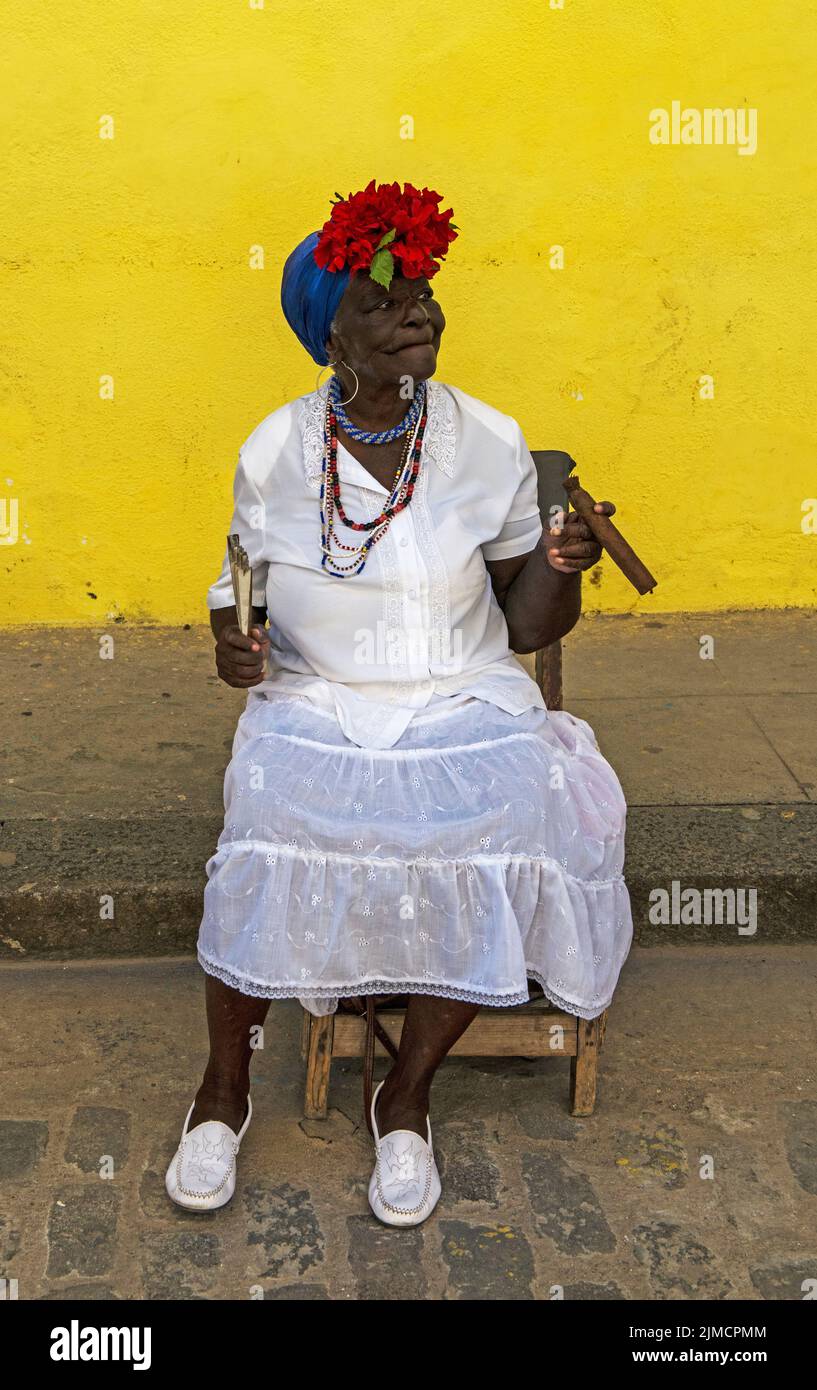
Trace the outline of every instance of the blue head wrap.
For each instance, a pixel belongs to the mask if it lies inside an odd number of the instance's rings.
[[[350,278],[349,269],[333,272],[319,268],[312,255],[320,235],[317,231],[308,235],[289,255],[282,270],[281,303],[286,320],[306,349],[317,363],[324,366],[328,363],[325,347],[331,323]]]

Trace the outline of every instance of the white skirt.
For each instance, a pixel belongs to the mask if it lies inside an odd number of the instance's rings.
[[[245,994],[273,998],[297,997],[313,1015],[333,1013],[341,996],[418,992],[497,1007],[528,1002],[528,978],[537,981],[550,1001],[571,1014],[591,1020],[608,1007],[633,938],[630,899],[623,877],[626,804],[618,778],[599,750],[590,724],[566,712],[532,709],[515,716],[479,699],[415,717],[397,744],[391,749],[364,749],[347,740],[335,717],[298,696],[250,694],[238,724],[224,784],[225,824],[208,864],[197,956],[204,970]]]

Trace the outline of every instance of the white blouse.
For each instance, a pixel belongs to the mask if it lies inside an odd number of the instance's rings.
[[[267,607],[271,643],[267,677],[247,693],[298,693],[337,718],[345,735],[359,747],[393,747],[419,710],[480,698],[514,714],[545,705],[540,690],[510,650],[506,621],[494,595],[485,562],[531,552],[542,533],[535,466],[517,420],[452,386],[430,379],[427,383],[428,416],[417,483],[410,504],[394,517],[385,535],[371,548],[363,571],[339,579],[321,568],[320,491],[327,384],[273,411],[254,430],[239,450],[230,533],[238,533],[253,568],[253,604]],[[381,511],[389,492],[338,442],[338,469],[344,510],[353,520],[373,520]],[[206,593],[209,610],[234,603],[226,545],[221,575]],[[350,530],[336,517],[335,529],[342,541],[359,546],[369,533]]]

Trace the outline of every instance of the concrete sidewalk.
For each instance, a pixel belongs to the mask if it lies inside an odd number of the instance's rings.
[[[298,1004],[273,1002],[253,1069],[254,1116],[239,1154],[237,1192],[227,1209],[187,1214],[167,1199],[163,1178],[205,1063],[207,1047],[200,971],[190,962],[2,966],[4,1079],[0,1124],[0,1275],[18,1280],[18,1298],[250,1299],[439,1300],[548,1300],[559,1285],[570,1300],[803,1300],[803,1281],[817,1279],[817,1090],[815,1086],[817,945],[635,948],[624,969],[601,1056],[597,1107],[591,1118],[569,1115],[567,1059],[448,1058],[433,1082],[431,1121],[444,1192],[434,1214],[418,1228],[396,1230],[379,1224],[366,1203],[374,1150],[363,1119],[360,1061],[334,1063],[327,1121],[304,1122]]]
[[[152,955],[192,950],[200,917],[205,865],[221,830],[223,775],[245,694],[226,688],[214,674],[212,636],[206,627],[173,630],[110,625],[106,629],[9,631],[0,635],[0,683],[15,695],[5,704],[6,745],[0,775],[0,959]],[[624,787],[629,802],[626,873],[640,943],[699,941],[746,944],[733,928],[700,925],[652,926],[647,921],[648,896],[655,887],[757,888],[760,941],[815,938],[817,928],[817,618],[799,610],[756,614],[585,618],[565,642],[565,708],[589,720]],[[100,894],[115,898],[115,921],[99,922]],[[99,659],[103,632],[114,638],[114,660]],[[714,660],[700,659],[703,637],[714,640]]]

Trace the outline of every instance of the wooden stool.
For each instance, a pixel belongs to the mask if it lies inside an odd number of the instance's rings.
[[[589,1022],[555,1009],[541,994],[534,996],[539,987],[530,981],[531,998],[526,1005],[483,1008],[449,1051],[449,1056],[570,1057],[570,1112],[578,1117],[592,1115],[595,1104],[598,1054],[603,1044],[607,1012]],[[301,1055],[306,1064],[305,1118],[326,1118],[332,1059],[338,1057],[364,1057],[365,1018],[341,1012],[318,1017],[303,1009]],[[389,1007],[378,1010],[377,1019],[395,1045],[399,1044],[409,996],[399,996]],[[375,1039],[375,1057],[389,1055],[379,1040]]]
[[[521,1006],[483,1008],[450,1050],[450,1056],[570,1057],[570,1112],[578,1117],[592,1114],[595,1106],[598,1055],[603,1044],[608,1010],[590,1022],[560,1011],[546,999],[537,983],[529,981],[529,1002]],[[341,1011],[319,1018],[303,1008],[301,1054],[306,1063],[305,1118],[326,1118],[332,1059],[336,1057],[360,1057],[364,1056],[365,1018]],[[539,509],[545,529],[549,529],[553,507],[566,507],[566,496],[561,484],[574,466],[572,458],[562,451],[531,451],[537,468]],[[561,644],[557,642],[535,653],[535,677],[548,709],[562,709],[562,677]],[[409,995],[393,998],[389,1005],[376,1013],[378,1021],[394,1044],[399,1045]],[[384,1045],[375,1038],[375,1056],[389,1056]]]

